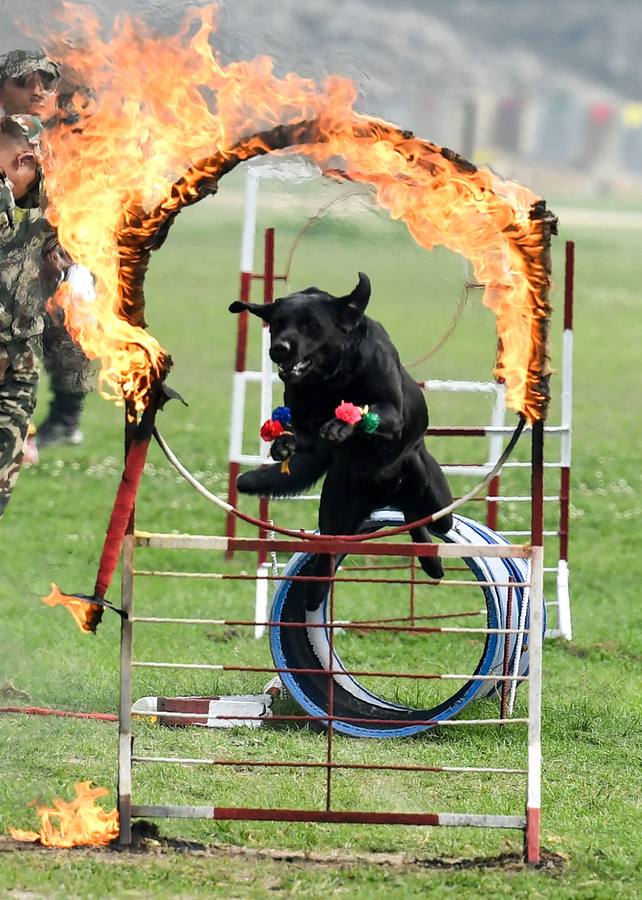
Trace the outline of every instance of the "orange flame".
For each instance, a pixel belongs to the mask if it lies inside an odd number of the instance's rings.
[[[292,73],[277,79],[267,56],[223,66],[209,47],[214,21],[212,9],[190,10],[177,34],[167,37],[153,35],[143,23],[121,18],[109,39],[103,39],[97,17],[87,7],[66,6],[67,31],[50,40],[49,53],[76,72],[79,82],[92,87],[93,100],[75,101],[79,124],[59,127],[48,135],[45,168],[50,217],[70,255],[96,275],[96,299],[89,304],[73,300],[73,292],[63,290],[58,297],[68,326],[90,356],[102,359],[102,386],[105,393],[131,397],[140,411],[151,379],[165,368],[168,362],[156,340],[143,331],[142,310],[129,309],[129,285],[134,264],[123,251],[123,244],[154,247],[153,231],[168,223],[182,205],[216,189],[216,179],[194,164],[217,153],[222,160],[233,157],[235,144],[246,139],[243,154],[229,165],[267,150],[257,131],[314,119],[317,141],[290,148],[308,155],[323,169],[335,164],[339,156],[350,179],[375,185],[378,202],[406,224],[416,242],[428,249],[441,244],[471,260],[477,280],[485,285],[484,302],[497,316],[501,349],[496,372],[506,383],[508,405],[539,419],[538,398],[547,370],[546,332],[540,320],[548,318],[548,264],[542,249],[542,228],[531,214],[538,197],[527,189],[467,164],[451,153],[381,121],[354,113],[355,86],[346,78],[328,77],[322,86]],[[188,201],[175,189],[179,178]]]
[[[69,611],[81,631],[86,632],[95,632],[97,621],[97,613],[102,613],[102,607],[98,605],[71,595],[63,594],[55,583],[51,583],[51,593],[42,599],[43,603],[51,607],[62,605]]]
[[[91,781],[75,783],[76,798],[69,802],[56,798],[52,807],[36,806],[36,810],[40,820],[40,832],[10,828],[10,834],[16,840],[26,842],[40,842],[43,846],[65,848],[84,845],[103,846],[117,838],[119,833],[118,810],[107,812],[95,802],[97,798],[107,796],[108,790],[101,787],[91,788]]]

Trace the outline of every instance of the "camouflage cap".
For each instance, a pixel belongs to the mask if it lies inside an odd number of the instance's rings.
[[[13,114],[15,115],[0,116],[0,122],[3,122],[2,130],[10,134],[12,133],[11,128],[16,132],[12,135],[16,137],[22,133],[30,145],[36,149],[39,147],[40,139],[43,129],[43,125],[40,119],[34,115],[26,114]]]
[[[37,116],[26,114],[15,114],[8,117],[19,125],[28,141],[31,145],[35,147],[39,146],[40,139],[43,129],[43,125],[41,121]]]
[[[0,56],[0,80],[25,76],[37,70],[42,71],[56,79],[60,78],[60,72],[56,63],[39,50],[12,50]]]

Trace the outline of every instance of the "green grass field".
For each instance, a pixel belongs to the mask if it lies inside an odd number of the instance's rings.
[[[530,871],[517,861],[521,836],[507,832],[407,827],[326,826],[165,820],[159,823],[163,837],[198,842],[206,848],[188,853],[152,842],[144,852],[32,850],[0,837],[0,884],[8,896],[321,897],[330,891],[364,897],[465,896],[635,897],[640,892],[641,636],[638,598],[641,569],[636,541],[642,537],[640,496],[639,353],[641,338],[638,232],[587,228],[568,234],[563,223],[555,248],[556,277],[553,364],[559,363],[563,240],[577,241],[576,339],[571,564],[574,641],[546,643],[543,709],[543,845],[551,856],[548,866]],[[96,636],[81,634],[63,609],[48,609],[39,602],[53,580],[67,591],[90,591],[121,467],[123,410],[94,394],[88,398],[82,447],[43,452],[40,466],[24,471],[1,526],[2,704],[19,704],[113,712],[117,709],[119,620],[107,612]],[[147,282],[147,316],[152,331],[175,358],[170,382],[190,404],[172,403],[160,416],[160,427],[178,454],[210,489],[225,495],[235,321],[225,310],[237,294],[241,212],[239,175],[228,177],[219,196],[182,215],[152,265]],[[443,251],[426,252],[415,246],[402,227],[352,199],[310,228],[293,253],[290,288],[317,283],[335,294],[352,289],[358,269],[368,272],[374,287],[369,313],[384,322],[407,362],[426,354],[448,327],[463,290],[463,261]],[[73,782],[90,779],[110,790],[105,806],[115,805],[117,729],[109,723],[2,715],[1,724],[0,834],[36,825],[30,801],[72,796]],[[318,806],[323,800],[324,772],[168,766],[135,768],[134,801],[251,806]],[[356,809],[483,811],[521,814],[524,801],[523,779],[473,775],[344,772],[336,776],[335,806]],[[521,766],[525,761],[525,734],[519,729],[477,731],[451,728],[406,741],[372,742],[335,738],[336,758],[348,762]],[[149,755],[324,760],[326,737],[301,728],[185,732],[136,723],[136,751]],[[136,658],[269,665],[269,649],[244,628],[158,626],[136,631]],[[185,485],[153,446],[139,497],[137,525],[144,530],[221,534],[224,516]],[[135,609],[143,614],[252,618],[252,583],[190,581],[138,579]],[[435,636],[374,638],[343,635],[339,650],[350,663],[398,664],[415,671],[475,666],[480,644]],[[412,372],[423,378],[490,378],[494,356],[494,320],[472,290],[458,326],[442,350]],[[256,692],[267,679],[260,674],[137,671],[133,695]],[[259,225],[276,225],[279,267],[283,266],[301,223],[337,189],[267,192]],[[145,568],[253,571],[251,555],[226,562],[212,553],[147,551],[137,558]],[[339,594],[339,612],[395,615],[407,601],[401,590],[359,588]],[[485,401],[430,398],[432,424],[483,423],[489,413]],[[352,854],[359,862],[320,862],[232,853],[232,847]],[[315,519],[314,505],[283,503],[273,513],[280,524],[310,526]],[[431,445],[439,460],[480,458],[479,446],[440,440]],[[417,594],[420,612],[442,611],[461,601],[426,588]],[[360,858],[369,853],[403,854],[418,864],[383,864]],[[509,503],[502,510],[501,527],[519,527],[525,510]],[[497,709],[492,701],[478,701],[470,711],[488,717]],[[248,441],[259,426],[255,400],[250,403]],[[551,422],[557,422],[559,383],[553,376]],[[429,688],[411,702],[434,700],[440,688]],[[36,422],[44,417],[47,389],[43,384]],[[552,460],[558,449],[551,438],[546,452]],[[109,598],[120,600],[116,578]]]

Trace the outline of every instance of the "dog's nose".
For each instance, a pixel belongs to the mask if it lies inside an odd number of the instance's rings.
[[[291,353],[292,348],[290,341],[282,340],[271,345],[270,356],[275,363],[279,363],[285,361]]]

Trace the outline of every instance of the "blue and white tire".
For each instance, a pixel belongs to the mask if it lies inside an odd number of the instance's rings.
[[[270,620],[282,624],[270,627],[270,646],[275,666],[280,669],[333,669],[333,709],[335,715],[351,721],[334,721],[334,730],[354,737],[381,738],[411,736],[436,727],[425,720],[437,723],[455,717],[473,700],[496,692],[501,682],[473,677],[501,674],[503,668],[505,640],[509,641],[510,663],[509,673],[513,671],[518,635],[487,634],[480,660],[472,676],[450,697],[431,709],[417,709],[393,703],[375,694],[349,674],[335,650],[331,666],[329,629],[320,627],[288,628],[286,623],[304,621],[314,626],[328,622],[329,611],[327,598],[314,612],[305,609],[305,582],[294,582],[285,578],[275,592]],[[463,560],[478,581],[498,584],[479,584],[485,598],[488,629],[505,628],[508,605],[508,589],[505,585],[511,577],[516,583],[528,583],[529,560],[488,557],[474,557]],[[286,689],[308,716],[322,717],[327,714],[328,675],[283,672],[281,678]],[[453,527],[443,540],[462,545],[509,544],[504,538],[480,523],[456,514]],[[394,509],[376,511],[362,527],[363,532],[403,524],[403,515]],[[306,574],[314,559],[314,554],[298,553],[291,558],[284,571],[284,576]],[[527,596],[524,587],[514,587],[510,628],[517,628]],[[526,641],[519,659],[519,674],[526,674],[528,667],[528,650]],[[390,724],[371,723],[367,719],[386,719]],[[344,557],[335,561],[338,570]],[[528,628],[528,609],[524,625]]]

